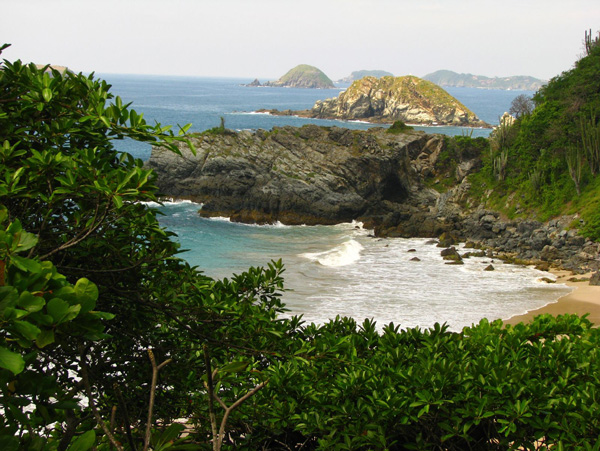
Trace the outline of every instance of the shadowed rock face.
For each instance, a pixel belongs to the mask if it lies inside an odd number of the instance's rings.
[[[205,135],[193,139],[198,153],[194,157],[188,148],[182,148],[182,157],[155,147],[148,165],[158,172],[157,183],[162,193],[169,196],[189,198],[204,204],[201,214],[209,216],[229,216],[234,220],[260,223],[280,221],[289,224],[329,224],[361,218],[374,218],[386,213],[400,205],[414,205],[433,200],[435,192],[423,187],[411,163],[412,157],[437,148],[431,141],[439,144],[444,141],[442,136],[433,137],[417,132],[393,135],[380,128],[362,131],[306,125],[300,128],[288,127],[276,128],[272,131],[229,133],[222,135]]]

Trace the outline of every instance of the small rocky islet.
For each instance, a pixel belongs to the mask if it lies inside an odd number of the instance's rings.
[[[305,64],[301,64],[290,70],[276,81],[269,81],[262,83],[257,79],[244,86],[251,87],[279,87],[296,88],[319,89],[328,89],[335,88],[333,81],[319,69],[313,66]]]

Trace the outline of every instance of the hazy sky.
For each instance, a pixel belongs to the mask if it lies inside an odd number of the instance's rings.
[[[318,67],[334,80],[360,69],[381,69],[400,75],[412,74],[421,76],[439,69],[490,76],[527,75],[548,79],[571,67],[581,54],[584,31],[591,28],[596,33],[600,28],[600,0],[320,0],[0,0],[0,41],[13,44],[2,55],[4,59],[65,65],[78,72],[159,74],[203,76],[221,76],[276,79],[297,64],[310,64]]]

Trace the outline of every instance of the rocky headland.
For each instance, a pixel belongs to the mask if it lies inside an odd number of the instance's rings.
[[[319,69],[313,66],[302,64],[292,69],[276,81],[268,81],[262,84],[257,80],[246,86],[288,87],[291,88],[328,89],[335,88],[333,81]]]
[[[277,115],[294,115],[305,117],[326,119],[359,120],[377,123],[392,123],[399,120],[407,123],[423,125],[446,125],[472,127],[490,127],[482,121],[470,110],[460,102],[434,83],[412,76],[403,77],[366,77],[356,81],[346,90],[340,93],[338,97],[316,102],[312,109],[297,111],[260,110]]]
[[[200,214],[206,216],[227,216],[236,221],[251,223],[332,224],[357,219],[362,221],[380,237],[438,237],[442,246],[448,248],[460,241],[481,249],[494,249],[505,258],[520,262],[535,261],[543,265],[554,265],[580,273],[597,270],[600,265],[600,245],[577,234],[577,216],[564,217],[544,223],[526,219],[510,220],[470,199],[469,175],[481,167],[481,155],[474,149],[453,154],[454,164],[448,165],[449,146],[447,137],[419,132],[391,133],[381,127],[363,131],[307,125],[301,128],[285,127],[264,131],[198,135],[192,138],[197,151],[195,155],[186,147],[181,147],[182,156],[154,147],[148,166],[156,170],[159,189],[164,196],[190,199],[203,204]],[[450,189],[439,189],[446,184]]]
[[[463,87],[508,90],[525,90],[536,91],[544,85],[546,81],[529,76],[486,77],[488,76],[459,73],[447,70],[440,70],[423,76],[423,78],[443,87]]]

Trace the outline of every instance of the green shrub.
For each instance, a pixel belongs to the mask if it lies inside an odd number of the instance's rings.
[[[399,121],[395,121],[387,130],[387,133],[398,134],[407,132],[413,130],[413,127],[411,126],[406,125],[403,121],[397,120]]]

